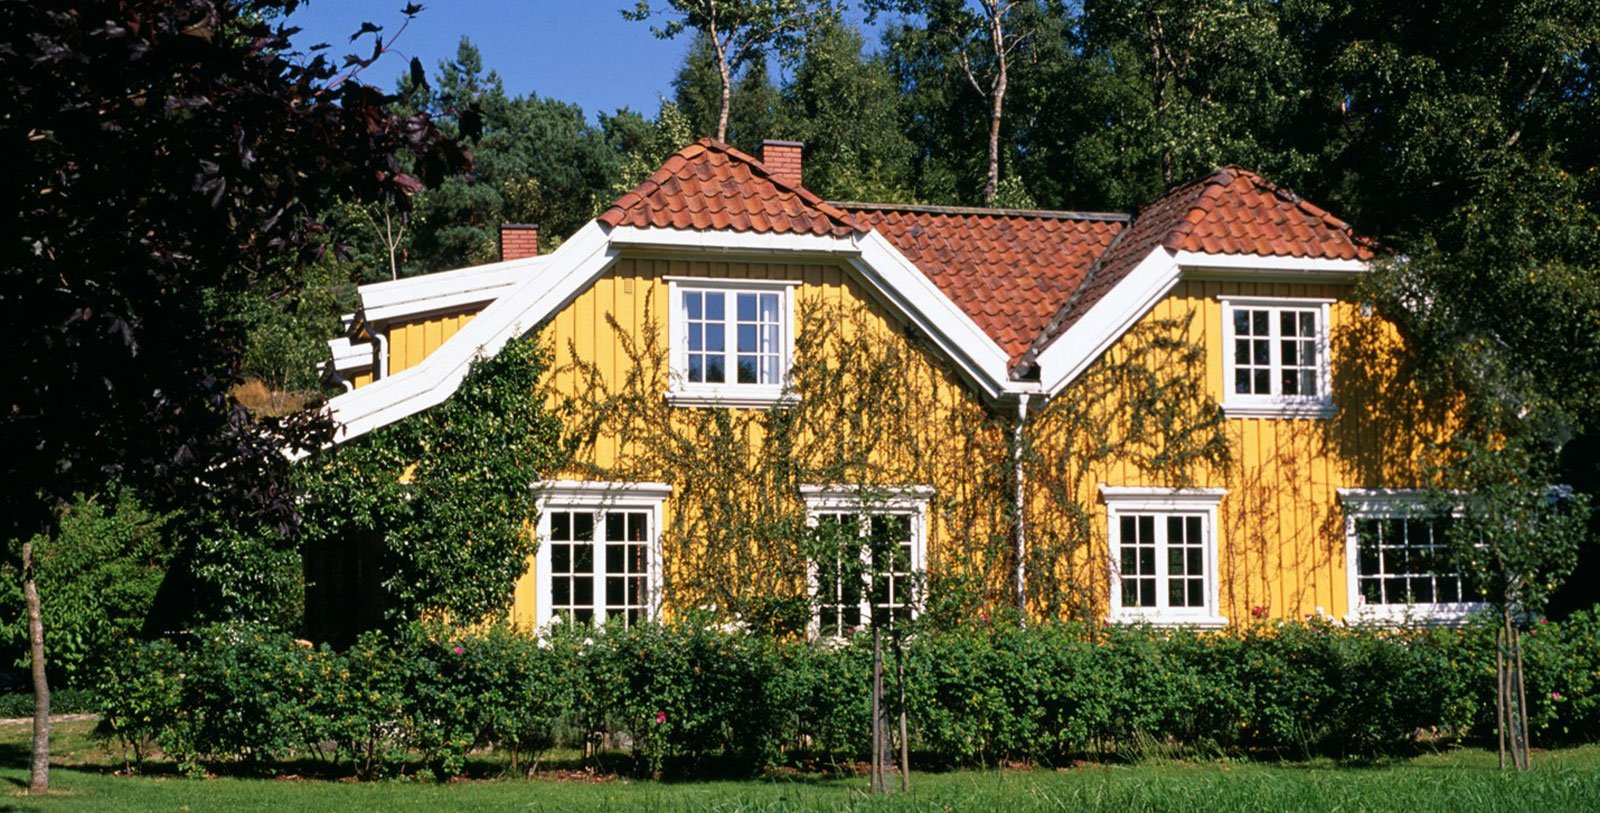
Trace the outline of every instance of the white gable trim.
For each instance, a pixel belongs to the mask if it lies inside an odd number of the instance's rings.
[[[766,234],[624,227],[610,229],[593,220],[554,252],[539,258],[540,268],[494,301],[418,365],[328,401],[327,410],[338,426],[336,442],[346,441],[440,403],[456,390],[475,357],[495,355],[510,339],[524,335],[578,295],[626,249],[826,255],[845,261],[881,298],[932,339],[990,397],[1008,391],[1008,358],[1002,349],[913,264],[876,232],[846,236]],[[496,265],[526,269],[533,263],[522,260]],[[1018,385],[1033,392],[1035,384]]]
[[[1070,383],[1120,338],[1184,277],[1207,279],[1224,278],[1256,281],[1353,282],[1370,268],[1364,261],[1235,254],[1209,254],[1187,251],[1173,252],[1158,246],[1068,330],[1052,340],[1036,358],[1044,391],[1052,396]]]
[[[546,258],[546,266],[487,307],[420,364],[328,401],[327,409],[337,426],[335,442],[349,440],[442,402],[457,389],[475,357],[495,355],[510,339],[523,335],[588,285],[617,256],[602,226],[593,221]]]
[[[533,257],[487,264],[461,269],[360,286],[359,290],[366,319],[370,322],[392,321],[473,304],[490,302],[509,292],[547,265],[554,255]]]
[[[1041,383],[1047,393],[1054,395],[1074,380],[1176,285],[1180,276],[1180,266],[1170,251],[1159,245],[1066,331],[1051,341],[1037,357]]]

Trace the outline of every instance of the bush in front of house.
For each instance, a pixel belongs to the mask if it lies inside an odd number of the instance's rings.
[[[869,746],[871,635],[814,642],[773,638],[689,620],[603,629],[556,624],[536,635],[502,626],[462,628],[417,623],[388,634],[368,633],[346,651],[315,647],[260,627],[208,627],[183,640],[141,643],[107,669],[100,689],[106,726],[136,763],[156,748],[190,771],[226,762],[275,771],[286,760],[308,760],[330,773],[374,777],[409,772],[438,778],[463,773],[472,750],[493,745],[521,771],[552,746],[627,753],[639,775],[745,774],[776,764],[825,765],[864,759]],[[925,766],[955,766],[1186,753],[1302,758],[1311,755],[1363,758],[1412,747],[1420,739],[1493,738],[1493,628],[1384,629],[1320,623],[1258,623],[1222,633],[1062,624],[1032,626],[978,621],[910,634],[905,642],[906,703],[915,762]],[[1600,733],[1600,614],[1589,611],[1560,624],[1538,624],[1524,641],[1535,742],[1572,743]],[[893,703],[895,660],[889,655],[886,678]]]

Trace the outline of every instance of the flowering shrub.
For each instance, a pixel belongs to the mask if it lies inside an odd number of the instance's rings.
[[[151,641],[114,660],[101,687],[106,725],[138,762],[153,744],[184,767],[310,756],[339,771],[368,778],[408,770],[440,777],[462,773],[472,749],[489,745],[510,752],[516,766],[554,745],[628,751],[641,775],[753,771],[782,761],[864,759],[869,741],[871,635],[811,643],[686,622],[610,629],[555,625],[538,636],[502,627],[463,629],[417,624],[386,636],[369,632],[345,652],[313,647],[278,633],[245,626],[208,628],[181,642]],[[1152,748],[1231,754],[1367,756],[1408,746],[1420,736],[1493,738],[1493,628],[1384,629],[1260,621],[1222,633],[1044,624],[1028,628],[983,620],[916,632],[905,643],[906,696],[912,744],[922,765],[978,765],[1017,760],[1048,763],[1084,755],[1136,757]],[[1531,724],[1536,743],[1576,742],[1600,733],[1600,614],[1588,611],[1560,624],[1538,624],[1524,637]]]

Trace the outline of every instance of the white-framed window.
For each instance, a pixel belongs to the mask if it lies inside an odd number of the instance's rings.
[[[1218,554],[1218,508],[1224,489],[1183,489],[1100,486],[1107,511],[1110,570],[1110,620],[1114,622],[1217,627],[1228,623],[1220,614],[1217,570]]]
[[[705,278],[667,277],[671,304],[669,324],[670,381],[667,396],[674,405],[709,405],[739,407],[758,407],[780,402],[784,398],[794,347],[794,290],[799,282],[783,280],[736,280]]]
[[[1224,414],[1230,417],[1326,417],[1332,414],[1329,322],[1331,299],[1243,297],[1221,296],[1224,340]]]
[[[1421,492],[1401,490],[1339,489],[1345,516],[1348,613],[1351,621],[1403,622],[1411,619],[1445,624],[1459,621],[1485,607],[1473,582],[1454,563],[1446,534],[1453,517],[1441,516],[1429,509]]]
[[[832,637],[846,635],[865,625],[888,623],[890,619],[909,620],[920,608],[919,588],[925,572],[927,505],[933,489],[925,487],[899,487],[871,493],[850,486],[802,486],[810,525],[820,531],[813,540],[819,549],[809,552],[807,569],[813,607],[812,634]]]
[[[659,618],[662,575],[660,536],[662,506],[672,487],[659,483],[611,483],[576,481],[553,481],[536,485],[540,492],[538,532],[540,543],[536,558],[536,619],[540,626],[558,617],[568,622],[602,624],[616,619],[627,625]]]

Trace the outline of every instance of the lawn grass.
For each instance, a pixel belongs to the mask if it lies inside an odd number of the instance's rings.
[[[865,778],[813,779],[790,777],[755,780],[669,783],[621,780],[599,782],[504,779],[444,784],[395,780],[369,783],[227,778],[123,777],[110,774],[117,761],[90,734],[91,723],[59,724],[52,796],[37,799],[25,795],[28,727],[0,725],[0,774],[9,795],[0,796],[0,810],[225,810],[424,810],[677,810],[756,811],[802,809],[845,810],[1223,810],[1234,811],[1367,810],[1427,811],[1524,810],[1535,811],[1600,810],[1600,746],[1537,753],[1531,774],[1499,773],[1494,753],[1463,748],[1363,768],[1330,762],[1295,763],[1185,762],[1096,766],[1059,770],[914,773],[912,793],[876,799],[867,796]]]

